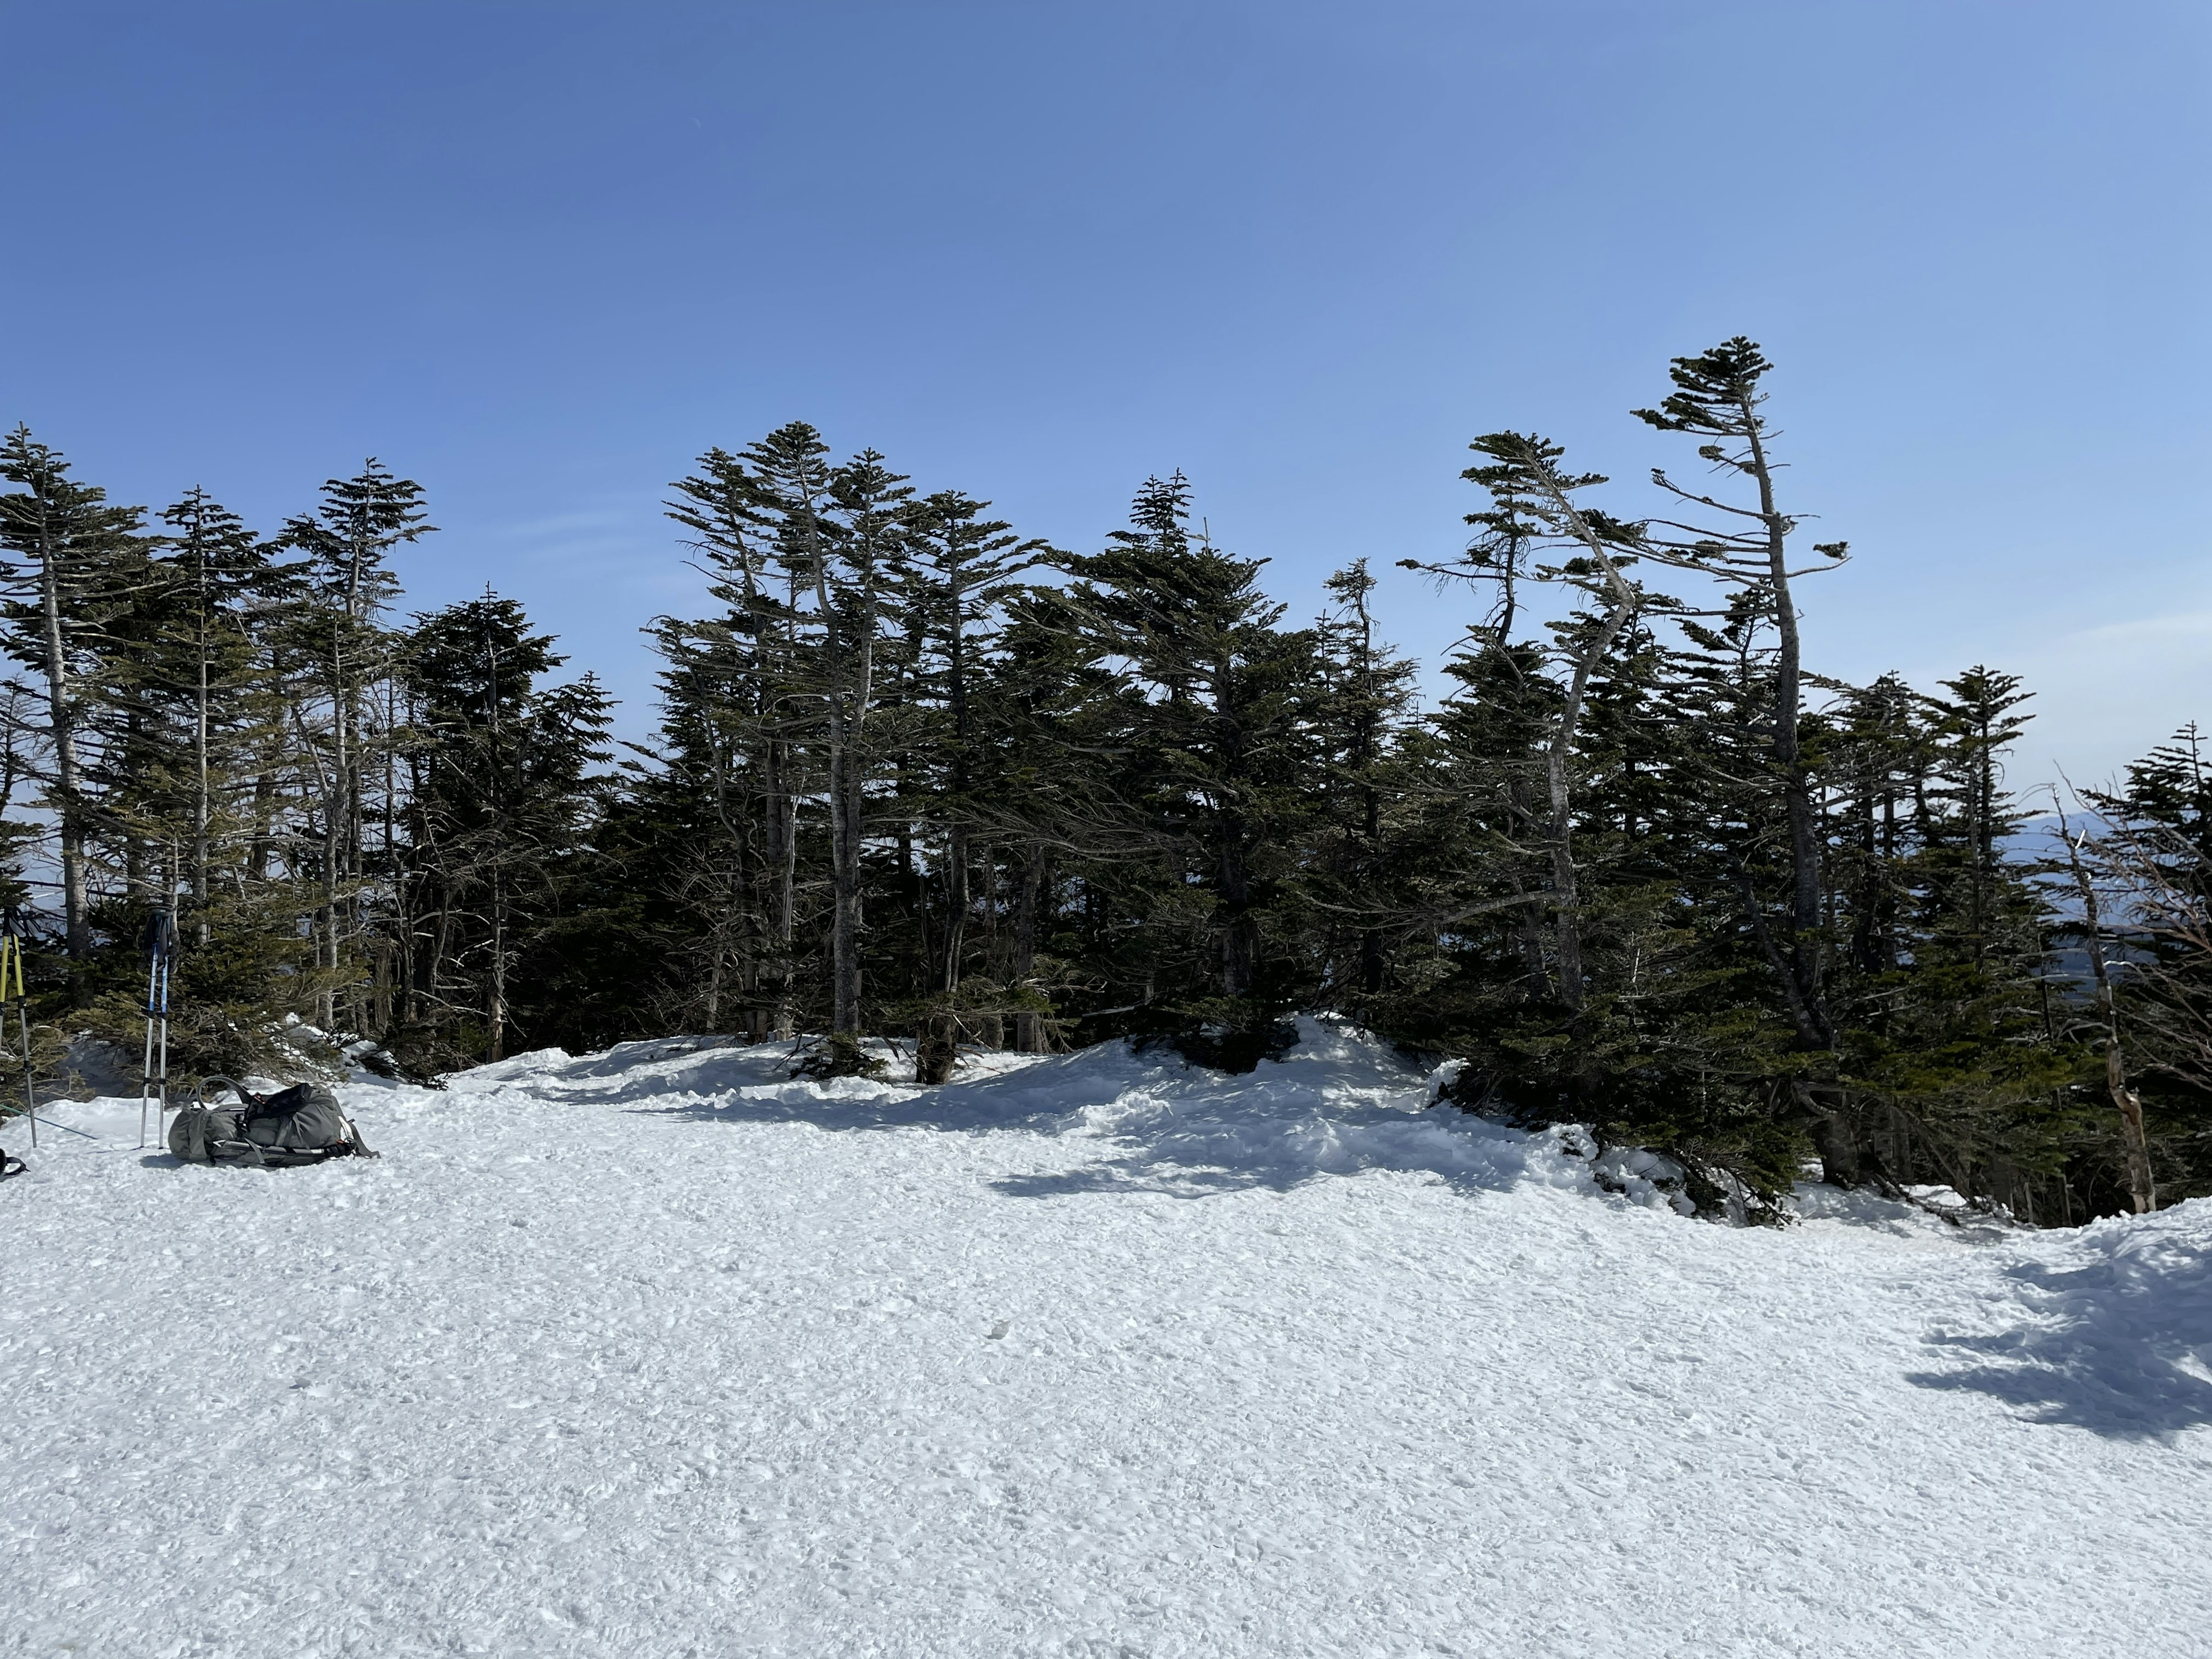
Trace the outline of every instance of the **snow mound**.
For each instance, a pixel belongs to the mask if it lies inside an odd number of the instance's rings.
[[[2199,1652],[2212,1599],[2197,1556],[2211,1444],[2207,1204],[2064,1235],[1994,1232],[1977,1243],[1925,1213],[1844,1203],[1789,1230],[1731,1230],[1673,1215],[1661,1166],[1429,1108],[1430,1079],[1339,1025],[1314,1022],[1285,1060],[1231,1079],[1117,1044],[1063,1057],[980,1056],[950,1085],[790,1079],[787,1048],[685,1039],[519,1056],[431,1091],[361,1079],[345,1096],[381,1158],[272,1172],[185,1168],[137,1142],[135,1099],[57,1104],[29,1173],[0,1188],[9,1262],[0,1318],[8,1479],[0,1486],[1,1654],[299,1659],[306,1656],[1267,1656],[2069,1655]]]
[[[1977,1361],[1917,1378],[1934,1387],[1978,1390],[2024,1408],[2039,1422],[2072,1424],[2118,1436],[2170,1437],[2181,1431],[2212,1426],[2212,1200],[2196,1200],[2151,1217],[2096,1223],[2051,1249],[2007,1266],[1999,1293],[1987,1298],[1972,1326],[1937,1334],[1936,1343],[1951,1357]]]
[[[1297,1044],[1282,1059],[1237,1077],[1187,1064],[1167,1049],[1140,1051],[1122,1042],[1053,1058],[996,1054],[969,1056],[953,1082],[938,1088],[854,1076],[824,1081],[789,1076],[792,1045],[715,1046],[711,1039],[678,1038],[623,1045],[605,1054],[573,1059],[559,1050],[539,1051],[458,1075],[448,1086],[461,1094],[521,1089],[540,1098],[583,1104],[621,1104],[723,1121],[805,1123],[836,1131],[912,1128],[968,1133],[1008,1131],[1110,1143],[1107,1155],[1085,1146],[1067,1170],[1009,1177],[1002,1189],[1030,1197],[1087,1191],[1153,1190],[1186,1194],[1255,1184],[1283,1190],[1315,1177],[1376,1169],[1425,1173],[1468,1188],[1509,1187],[1523,1179],[1593,1190],[1589,1167],[1559,1135],[1534,1136],[1451,1110],[1433,1110],[1431,1079],[1382,1046],[1336,1023],[1302,1018]]]

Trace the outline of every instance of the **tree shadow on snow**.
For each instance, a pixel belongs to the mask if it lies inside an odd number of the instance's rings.
[[[1260,1187],[1284,1192],[1320,1176],[1386,1168],[1428,1174],[1461,1190],[1504,1190],[1542,1168],[1553,1180],[1575,1179],[1549,1141],[1449,1109],[1419,1109],[1420,1082],[1357,1066],[1340,1050],[1264,1064],[1254,1073],[1229,1078],[1167,1060],[1131,1055],[1108,1073],[1095,1049],[922,1090],[849,1079],[827,1085],[776,1079],[630,1109],[714,1121],[803,1122],[832,1132],[917,1129],[968,1134],[1009,1131],[1104,1142],[1096,1155],[1064,1171],[1008,1175],[989,1183],[1005,1195],[1033,1199],[1143,1191],[1191,1199]]]
[[[1340,1113],[1276,1122],[1191,1119],[1116,1134],[1117,1154],[1060,1172],[1008,1175],[990,1183],[997,1190],[1012,1197],[1051,1198],[1103,1193],[1153,1193],[1182,1198],[1200,1198],[1259,1187],[1284,1193],[1318,1178],[1384,1169],[1425,1174],[1462,1193],[1506,1190],[1532,1172],[1532,1161],[1543,1152],[1517,1133],[1454,1114],[1387,1112]]]
[[[2158,1438],[2212,1422],[2212,1242],[2161,1218],[2101,1230],[2079,1240],[2087,1262],[2065,1269],[2029,1261],[2007,1270],[2018,1286],[2022,1316],[2011,1328],[1990,1334],[1937,1336],[1933,1346],[1981,1362],[1961,1369],[1911,1375],[1909,1380],[1926,1388],[1985,1393],[2027,1413],[2034,1421],[2075,1425],[2115,1438]]]

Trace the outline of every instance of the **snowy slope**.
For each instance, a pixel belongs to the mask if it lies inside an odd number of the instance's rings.
[[[1973,1240],[1909,1211],[1857,1202],[1785,1231],[1729,1230],[1600,1190],[1559,1143],[1422,1109],[1423,1080],[1382,1052],[1314,1024],[1291,1059],[1231,1080],[1113,1048],[1040,1061],[1000,1056],[947,1088],[785,1080],[777,1050],[638,1043],[604,1056],[529,1055],[459,1078],[443,1094],[365,1083],[350,1097],[382,1160],[278,1172],[189,1169],[136,1149],[135,1103],[64,1108],[30,1174],[2,1185],[0,1653],[155,1656],[1125,1656],[2211,1654],[2212,1205],[2073,1232]]]

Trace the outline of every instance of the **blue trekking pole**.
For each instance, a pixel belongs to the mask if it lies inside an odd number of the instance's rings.
[[[155,912],[148,928],[149,988],[146,1008],[147,1025],[142,1079],[140,1146],[146,1146],[147,1106],[156,1100],[164,1126],[167,1109],[167,1054],[170,971],[177,947],[177,933],[173,907]]]

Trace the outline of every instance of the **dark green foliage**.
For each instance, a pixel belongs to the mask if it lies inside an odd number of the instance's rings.
[[[1188,533],[1188,489],[1180,476],[1147,481],[1133,507],[1131,528],[1112,534],[1107,551],[1076,562],[1073,602],[1090,659],[1118,665],[1099,738],[1115,757],[1114,797],[1135,865],[1148,866],[1139,947],[1151,964],[1146,1000],[1179,1018],[1235,1030],[1271,1030],[1281,1011],[1308,999],[1315,988],[1314,964],[1302,949],[1298,851],[1311,825],[1313,769],[1322,763],[1312,717],[1321,680],[1316,635],[1278,628],[1283,611],[1257,586],[1263,561],[1237,560]]]
[[[2103,957],[2111,987],[2109,1013],[2072,1007],[2079,1028],[2104,1053],[2105,1073],[2080,1090],[2098,1121],[2125,1105],[2124,1091],[2136,1096],[2144,1115],[2148,1156],[2159,1203],[2212,1193],[2212,779],[2203,733],[2193,722],[2129,769],[2120,787],[2084,793],[2090,821],[2081,830],[2075,869],[2092,899],[2070,918],[2069,942]],[[2085,1182],[2125,1194],[2132,1184],[2107,1135],[2098,1135],[2076,1153]]]
[[[392,1024],[395,1039],[418,1066],[502,1058],[512,1034],[572,1029],[566,1010],[549,1000],[580,952],[588,960],[589,930],[566,925],[592,859],[610,707],[592,678],[545,689],[538,680],[560,663],[549,636],[532,634],[520,605],[491,594],[416,618],[404,666],[415,722],[408,747],[408,836],[396,875],[396,911],[409,920]]]
[[[702,456],[668,507],[710,583],[704,614],[652,623],[663,667],[658,733],[614,762],[605,696],[495,594],[389,627],[392,550],[428,532],[420,488],[371,462],[265,544],[199,490],[165,511],[159,538],[20,430],[7,444],[0,516],[14,660],[0,770],[0,897],[63,896],[33,988],[48,1027],[136,1037],[148,917],[173,905],[184,927],[172,1037],[184,1073],[264,1064],[286,1015],[379,1039],[416,1075],[554,1043],[577,1050],[686,1030],[785,1040],[799,1073],[875,1075],[887,1036],[932,1084],[979,1048],[1049,1051],[1121,1036],[1233,1071],[1285,1053],[1298,1012],[1339,1012],[1410,1051],[1464,1060],[1448,1104],[1528,1126],[1571,1122],[1674,1157],[1701,1207],[1770,1221],[1807,1170],[1895,1193],[1933,1183],[2049,1223],[2212,1189],[2212,786],[2192,727],[2041,842],[2003,773],[2028,713],[2016,680],[1976,666],[1933,690],[1825,680],[1799,660],[1793,514],[1779,501],[1763,354],[1742,338],[1676,362],[1651,425],[1692,439],[1717,488],[1655,478],[1656,514],[1638,518],[1541,437],[1502,429],[1476,440],[1465,555],[1413,568],[1472,603],[1473,623],[1424,711],[1412,665],[1378,638],[1368,561],[1346,562],[1311,627],[1289,627],[1255,559],[1216,545],[1181,474],[1149,479],[1098,553],[1057,554],[957,489],[918,490],[872,451],[842,460],[803,422]],[[48,886],[67,840],[77,885]]]

